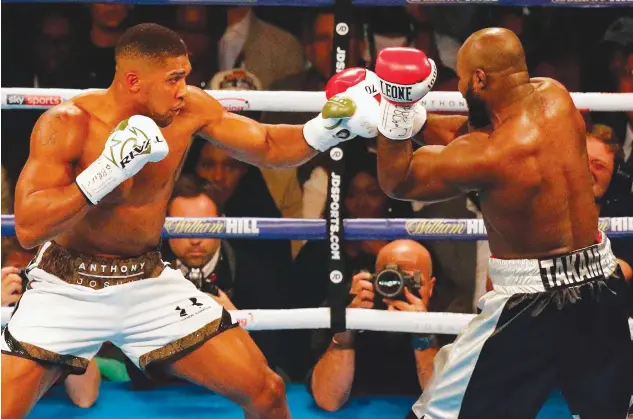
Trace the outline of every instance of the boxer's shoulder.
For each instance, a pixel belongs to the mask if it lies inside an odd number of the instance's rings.
[[[542,103],[544,98],[550,106],[552,104],[557,104],[562,107],[566,107],[573,103],[569,92],[563,84],[556,80],[549,78],[532,78],[531,83],[535,88],[537,94],[541,96],[538,101]]]
[[[224,109],[220,102],[198,87],[192,86],[187,86],[187,93],[185,97],[185,108],[188,112],[208,116],[208,112],[220,114]]]
[[[545,77],[534,77],[529,80],[537,89],[542,90],[561,90],[567,92],[567,90],[563,84],[556,80],[551,78]]]
[[[91,118],[91,114],[71,100],[69,100],[53,107],[47,110],[38,120],[34,127],[31,139],[31,146],[48,146],[55,145],[67,147],[78,146],[83,143],[87,135]]]

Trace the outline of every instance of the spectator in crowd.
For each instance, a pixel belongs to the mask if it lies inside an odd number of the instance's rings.
[[[475,15],[475,11],[481,8],[481,5],[473,5],[463,4],[456,8],[450,7],[410,4],[406,6],[407,12],[415,18],[417,12],[415,9],[424,9],[424,14],[429,16],[426,18],[433,23],[433,32],[434,40],[438,50],[441,62],[447,67],[456,72],[457,53],[462,43],[473,31],[473,19]]]
[[[583,91],[627,93],[633,92],[633,17],[621,17],[614,21],[607,29],[602,40],[587,52],[583,63]],[[631,158],[633,147],[633,112],[591,112],[591,120],[595,123],[601,123],[612,127],[615,135],[619,140],[623,153],[625,162],[633,162]]]
[[[209,10],[208,6],[200,5],[182,5],[177,7],[176,12],[176,20],[175,29],[186,44],[192,69],[191,73],[187,76],[187,84],[196,86],[205,89],[209,89],[209,82],[218,69],[218,40],[215,26],[211,24]]]
[[[301,71],[270,84],[270,90],[287,91],[322,91],[332,72],[332,46],[334,34],[334,15],[330,9],[324,9],[305,16],[302,35],[305,54],[308,60],[308,67]],[[297,178],[303,192],[302,213],[303,218],[320,218],[326,194],[328,176],[325,168],[328,157],[326,153],[316,157],[300,167],[296,170]],[[314,113],[300,112],[263,112],[261,122],[272,124],[284,123],[291,124],[302,124],[314,117]],[[350,47],[346,57],[346,67],[365,66],[360,57],[362,43],[358,25],[351,25]],[[346,154],[354,155],[351,149],[364,148],[363,143],[348,142],[341,145]]]
[[[130,5],[109,3],[107,4],[89,4],[91,23],[88,41],[81,51],[83,69],[90,87],[97,88],[108,88],[113,79],[115,70],[114,49],[118,40],[130,23],[129,19]]]
[[[200,289],[210,294],[228,310],[256,308],[281,308],[280,294],[274,273],[263,269],[258,265],[262,256],[257,253],[250,253],[241,248],[237,248],[226,240],[207,238],[169,239],[169,247],[175,258],[175,265],[182,270],[183,274]],[[225,195],[223,191],[203,178],[190,174],[182,174],[176,183],[172,197],[168,207],[168,217],[220,217],[228,214],[222,206]]]
[[[269,89],[279,91],[322,91],[332,73],[332,46],[334,34],[334,14],[328,9],[317,9],[315,14],[305,15],[302,36],[303,46],[307,60],[307,67],[296,73],[271,83]],[[303,124],[315,116],[313,112],[264,112],[262,116],[262,122],[274,124],[278,123],[297,124]],[[346,57],[346,67],[365,66],[360,60],[361,39],[357,26],[352,24],[350,40],[350,50]]]
[[[318,357],[318,361],[308,376],[307,384],[317,405],[328,411],[336,411],[345,404],[350,396],[384,394],[416,395],[427,386],[432,374],[434,357],[442,346],[450,342],[455,337],[367,331],[363,333],[348,331],[332,335],[328,330],[317,330],[313,336],[313,347]],[[413,240],[396,240],[383,247],[377,255],[375,273],[395,268],[419,281],[419,289],[405,287],[403,299],[383,299],[377,292],[370,273],[362,272],[352,276],[349,308],[384,309],[391,311],[403,311],[422,312],[446,310],[450,311],[469,312],[468,303],[454,301],[449,305],[442,305],[436,295],[436,279],[433,275],[431,256],[423,246]]]
[[[532,54],[536,63],[533,67],[533,71],[534,77],[547,77],[555,79],[561,83],[571,92],[577,92],[582,90],[581,83],[581,57],[580,50],[582,43],[575,33],[570,30],[563,30],[557,37],[551,37],[540,45],[538,54]]]
[[[297,172],[295,168],[280,170],[272,170],[261,168],[255,170],[259,170],[266,184],[268,190],[283,218],[302,218],[302,193],[297,178]],[[216,74],[211,81],[211,90],[234,90],[238,91],[251,90],[261,90],[262,86],[258,78],[253,74],[247,71],[239,69],[234,69],[223,71]],[[303,243],[300,241],[291,241],[293,259]],[[227,106],[231,106],[231,102],[226,102]],[[248,116],[258,119],[252,114]]]
[[[304,64],[304,57],[301,46],[297,39],[289,33],[258,18],[250,7],[240,6],[227,8],[227,27],[219,42],[219,58],[220,70],[229,70],[235,68],[244,68],[253,73],[260,79],[265,90],[274,81],[303,70]]]
[[[594,179],[593,192],[602,217],[630,216],[633,212],[633,196],[631,190],[631,178],[620,180],[615,179],[614,176],[624,176],[620,174],[614,174],[617,165],[622,164],[622,153],[620,145],[617,140],[613,138],[613,130],[607,126],[596,123],[587,134],[587,148],[590,170]],[[612,248],[627,280],[630,280],[633,275],[631,268],[633,264],[633,238],[612,238]]]
[[[76,41],[77,37],[76,30],[70,17],[60,5],[58,9],[50,9],[37,20],[34,44],[34,56],[32,86],[36,88],[83,88],[88,87],[79,66]]]
[[[169,240],[169,246],[175,257],[175,267],[181,270],[184,276],[198,288],[208,294],[227,310],[237,310],[231,299],[235,289],[237,263],[235,253],[231,246],[225,241],[215,238],[182,238]],[[213,197],[214,189],[212,185],[205,180],[191,175],[183,175],[177,180],[168,209],[168,216],[175,217],[220,217],[220,212]]]
[[[246,164],[234,158],[224,149],[205,141],[198,140],[194,142],[190,155],[195,160],[194,167],[194,174],[210,182],[217,190],[216,196],[226,217],[245,217],[282,218],[282,214],[270,192],[261,171],[257,168]],[[264,241],[256,239],[240,239],[228,240],[235,250],[257,255],[255,263],[263,270],[270,272],[277,280],[276,288],[285,298],[288,289],[289,273],[292,262],[291,244],[290,240],[284,240]]]
[[[605,40],[609,41],[615,44],[617,53],[612,66],[614,72],[617,76],[617,91],[621,93],[633,93],[633,17],[624,17],[615,22],[609,29],[605,35]],[[619,134],[624,140],[621,141],[624,161],[633,163],[632,154],[633,156],[633,110],[628,110],[625,114],[625,120],[621,122],[618,128]]]
[[[433,59],[438,69],[438,77],[433,89],[435,91],[458,91],[458,79],[455,71],[445,65],[442,59],[439,48],[436,41],[436,31],[429,13],[428,7],[420,5],[406,6],[406,10],[411,18],[411,33],[409,36],[411,39],[410,46],[417,48],[425,52],[429,58]]]

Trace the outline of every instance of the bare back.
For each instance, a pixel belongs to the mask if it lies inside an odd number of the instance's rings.
[[[526,99],[518,116],[507,121],[497,128],[490,137],[491,146],[508,150],[503,154],[506,158],[499,162],[499,174],[496,182],[479,192],[491,250],[494,255],[501,258],[530,258],[570,251],[594,244],[596,239],[598,215],[592,191],[592,180],[588,167],[584,122],[566,89],[553,80],[532,80],[536,91]]]
[[[166,214],[166,208],[176,179],[181,169],[193,135],[203,124],[202,119],[186,108],[169,127],[161,129],[169,146],[169,155],[158,163],[147,164],[136,176],[125,181],[96,206],[90,206],[83,217],[69,229],[62,232],[54,240],[62,246],[89,254],[112,256],[135,256],[157,248]],[[71,185],[77,175],[95,160],[102,153],[107,137],[120,121],[114,111],[115,105],[106,100],[103,92],[92,92],[77,97],[50,110],[39,120],[34,129],[31,141],[31,154],[20,177],[16,190],[16,216],[20,215],[20,201],[25,201],[24,196],[52,186],[44,184],[50,181],[59,184]],[[52,141],[48,126],[55,123],[55,119],[61,119],[58,135]],[[42,160],[47,160],[47,166],[42,166]]]

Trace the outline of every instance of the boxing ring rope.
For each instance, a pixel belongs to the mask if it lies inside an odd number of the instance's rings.
[[[245,218],[167,218],[162,233],[162,238],[187,238],[185,237],[313,240],[326,238],[326,220]],[[389,240],[406,238],[418,240],[486,240],[486,231],[482,219],[344,219],[344,239],[349,240],[384,239]],[[392,312],[363,309],[346,309],[347,329],[419,333],[458,334],[475,315],[448,313],[412,313]],[[319,112],[326,101],[324,92],[270,91],[225,91],[206,91],[230,111]],[[237,310],[230,313],[246,330],[314,329],[330,328],[330,308],[307,308],[288,310]],[[24,88],[2,88],[0,103],[2,109],[46,109],[89,90]],[[633,93],[578,93],[571,94],[576,106],[582,110],[601,111],[629,111],[633,109]],[[467,112],[465,99],[457,92],[430,92],[421,103],[430,111]],[[633,235],[633,217],[600,218],[599,226],[610,238],[627,237]],[[3,216],[1,220],[1,236],[15,236],[14,216]],[[2,308],[2,326],[10,319],[12,308]],[[283,0],[276,0],[267,4],[283,4]],[[633,337],[633,319],[629,323]]]
[[[231,111],[307,112],[319,113],[326,101],[324,92],[276,91],[247,91],[207,90],[206,92],[215,98],[226,108]],[[2,88],[0,103],[2,109],[45,109],[58,104],[79,94],[100,89],[89,89],[85,90],[71,89],[25,88],[15,88]],[[618,111],[629,111],[633,109],[633,93],[590,93],[579,92],[571,94],[575,104],[581,110],[601,111],[605,112]],[[466,102],[459,92],[430,92],[421,102],[428,111],[467,112]]]
[[[216,218],[212,217],[198,218],[167,217],[161,235],[163,239],[197,237],[202,238],[247,239],[281,239],[304,240],[321,240],[326,238],[325,220],[315,219],[239,218],[224,217]],[[486,240],[488,236],[482,219],[428,219],[345,219],[344,223],[346,240],[358,240],[379,239],[388,240],[403,239],[426,240]],[[621,238],[633,235],[633,217],[599,218],[599,228],[611,238]],[[1,215],[1,236],[15,236],[15,223],[13,215]]]
[[[325,220],[252,218],[191,218],[167,217],[162,232],[163,239],[195,237],[214,238],[304,239],[313,240],[326,238]],[[482,219],[345,219],[345,240],[385,239],[446,240],[486,240],[486,231]],[[469,314],[445,313],[413,313],[380,311],[368,309],[346,309],[347,329],[415,333],[458,334],[475,315]],[[247,330],[317,329],[330,328],[330,308],[305,308],[282,310],[232,310],[231,315]],[[612,238],[633,236],[633,217],[615,217],[599,219],[599,228]],[[1,236],[15,236],[15,221],[13,215],[1,215]],[[2,326],[7,323],[14,308],[2,307]],[[629,323],[633,337],[633,320],[629,319]]]

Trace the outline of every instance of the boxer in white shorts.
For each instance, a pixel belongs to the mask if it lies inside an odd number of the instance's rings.
[[[2,418],[24,418],[40,397],[63,373],[81,374],[102,343],[109,340],[120,347],[143,371],[151,369],[178,376],[223,394],[243,407],[247,418],[289,418],[282,379],[269,369],[264,357],[251,339],[212,298],[197,290],[180,272],[163,265],[158,250],[167,204],[194,134],[227,148],[235,158],[259,166],[280,168],[296,166],[341,141],[360,135],[368,136],[362,99],[345,114],[337,115],[346,119],[332,126],[321,114],[303,126],[265,125],[225,111],[219,103],[200,89],[187,86],[185,80],[191,69],[185,45],[175,32],[156,24],[140,24],[125,31],[115,49],[116,73],[111,87],[104,91],[90,91],[52,108],[37,121],[30,141],[30,154],[19,179],[15,195],[15,222],[17,236],[24,248],[42,246],[28,270],[30,283],[2,335]],[[338,109],[334,98],[325,104],[324,112]],[[358,93],[368,104],[371,97],[361,89]]]
[[[2,339],[2,350],[12,354],[63,365],[71,372],[84,373],[89,361],[99,350],[104,340],[110,341],[121,349],[141,370],[145,371],[150,364],[164,362],[186,349],[192,349],[211,337],[236,326],[229,314],[211,297],[200,291],[178,271],[163,264],[158,250],[136,258],[116,259],[78,254],[53,242],[47,242],[40,248],[36,257],[27,268],[29,279],[28,292],[20,300]]]

